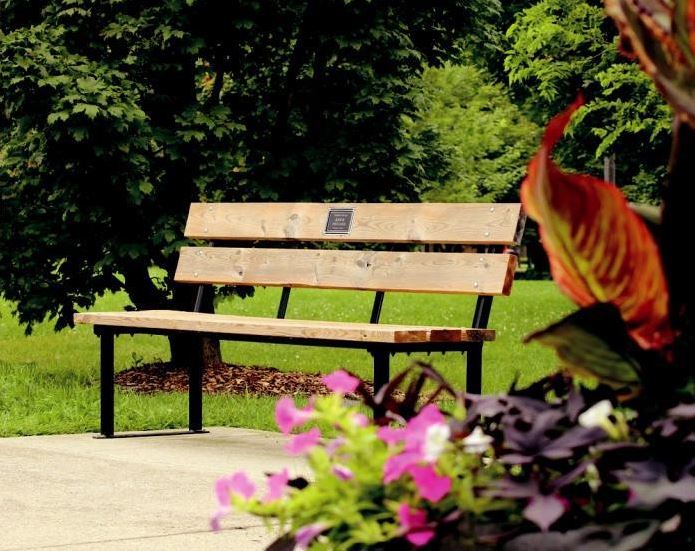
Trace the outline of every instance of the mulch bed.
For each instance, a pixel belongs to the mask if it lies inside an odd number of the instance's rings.
[[[331,393],[321,381],[322,374],[282,372],[275,368],[259,366],[243,366],[222,363],[205,369],[203,375],[203,389],[206,394],[246,394],[270,396],[323,395]],[[174,368],[169,363],[152,363],[131,368],[116,374],[115,381],[120,387],[139,393],[150,394],[158,392],[188,392],[188,375],[186,370]]]

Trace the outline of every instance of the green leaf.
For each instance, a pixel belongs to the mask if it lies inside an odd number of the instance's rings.
[[[47,124],[52,125],[59,121],[65,121],[69,118],[70,114],[68,111],[60,111],[58,112],[50,113],[47,118]]]
[[[83,103],[77,103],[73,108],[73,113],[83,113],[87,115],[90,119],[94,119],[98,115],[100,111],[99,107],[95,105]]]
[[[148,195],[152,193],[154,189],[154,187],[152,183],[148,181],[143,181],[139,183],[139,189],[144,195]]]
[[[645,354],[631,338],[617,308],[610,304],[600,303],[572,314],[561,321],[528,336],[524,342],[537,342],[554,349],[559,357],[562,367],[574,374],[596,379],[615,387],[620,387],[637,385],[646,363]]]
[[[69,132],[78,143],[82,141],[89,136],[89,130],[83,127],[75,127],[69,129]]]

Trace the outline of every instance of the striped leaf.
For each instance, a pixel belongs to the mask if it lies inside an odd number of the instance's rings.
[[[638,59],[643,69],[654,81],[662,94],[684,120],[695,127],[695,0],[605,0],[607,13],[615,20],[619,28],[623,42],[623,48],[627,54]]]
[[[574,112],[581,106],[583,101],[581,96],[570,108],[553,119],[548,127],[540,149],[529,165],[528,176],[522,185],[521,194],[526,212],[539,223],[541,240],[549,256],[553,277],[563,291],[579,306],[585,307],[598,303],[611,303],[617,307],[633,338],[644,348],[662,348],[673,340],[668,319],[668,290],[657,245],[641,218],[632,211],[624,197],[616,187],[594,177],[563,172],[551,159],[552,150],[561,137]]]

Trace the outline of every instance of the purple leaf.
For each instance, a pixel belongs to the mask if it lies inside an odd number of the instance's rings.
[[[558,551],[578,550],[585,551],[632,551],[645,548],[659,527],[659,522],[632,521],[627,523],[612,525],[592,525],[565,533],[551,532],[524,534],[512,540],[504,547],[504,551],[527,551],[531,550]]]
[[[596,427],[590,428],[578,427],[574,427],[558,438],[552,441],[542,450],[541,455],[551,458],[567,457],[571,455],[571,451],[577,448],[588,446],[606,438],[606,434],[603,429]]]
[[[538,495],[530,500],[523,512],[523,516],[540,527],[542,531],[547,531],[550,526],[561,517],[565,510],[565,501],[560,497],[553,495],[543,496],[545,495]]]
[[[695,477],[689,472],[695,465],[694,461],[683,471],[681,477],[673,480],[669,479],[666,466],[656,461],[651,460],[634,463],[626,463],[626,469],[617,475],[619,479],[628,486],[631,493],[628,505],[639,508],[655,508],[665,501],[672,499],[684,502],[690,502],[695,501]]]
[[[294,537],[288,534],[286,534],[281,536],[273,542],[267,547],[265,551],[294,551],[296,547],[296,543]]]
[[[668,415],[681,419],[690,420],[695,419],[695,404],[681,404],[673,408],[668,411]]]
[[[514,499],[525,498],[531,498],[540,496],[540,492],[537,481],[518,482],[507,478],[496,483],[484,494],[490,496]]]

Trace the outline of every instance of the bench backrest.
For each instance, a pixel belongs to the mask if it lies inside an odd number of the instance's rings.
[[[492,296],[509,294],[516,265],[516,254],[504,251],[519,245],[524,219],[520,204],[361,204],[271,203],[229,203],[211,204],[195,203],[191,205],[185,233],[186,237],[216,242],[231,241],[236,246],[182,247],[175,280],[179,282],[202,284],[248,285],[442,293],[460,293]],[[481,248],[483,252],[428,252],[249,247],[255,242],[317,242],[472,245]]]

